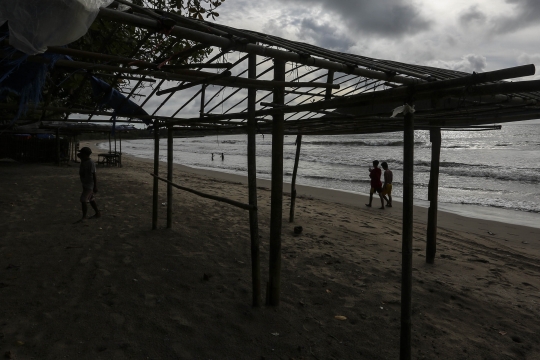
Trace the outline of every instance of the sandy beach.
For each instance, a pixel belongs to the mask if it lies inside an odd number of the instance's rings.
[[[384,211],[363,206],[367,199],[362,195],[299,186],[295,222],[288,223],[289,187],[285,186],[282,246],[282,287],[280,307],[251,307],[251,273],[248,211],[178,190],[174,191],[173,229],[166,229],[166,185],[160,182],[159,229],[151,231],[152,162],[124,156],[123,167],[99,167],[97,202],[103,217],[75,224],[80,217],[78,163],[60,167],[49,164],[22,164],[0,160],[0,356],[9,359],[393,359],[399,358],[401,254],[401,203]],[[440,211],[437,254],[434,266],[425,264],[426,208],[415,207],[413,290],[413,359],[540,359],[540,229],[470,218]],[[248,194],[245,177],[191,169],[175,164],[173,181],[181,185],[247,203]],[[262,282],[267,282],[270,199],[269,181],[258,181],[258,196]],[[99,151],[94,142],[86,144],[92,148],[94,162]],[[295,237],[293,227],[301,224],[304,233]],[[160,174],[165,175],[166,166],[162,162]]]

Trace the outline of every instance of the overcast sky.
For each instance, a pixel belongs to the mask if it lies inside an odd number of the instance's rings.
[[[259,31],[340,51],[372,57],[440,67],[470,72],[474,71],[481,72],[531,63],[540,66],[540,0],[309,0],[227,0],[220,6],[218,22],[234,27]]]

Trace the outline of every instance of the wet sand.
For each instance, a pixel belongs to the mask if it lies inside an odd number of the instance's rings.
[[[288,223],[289,189],[285,187],[282,245],[282,287],[280,307],[251,307],[251,274],[248,212],[176,189],[174,193],[173,229],[166,229],[166,186],[160,182],[159,229],[151,231],[152,162],[124,156],[122,168],[98,167],[98,202],[103,218],[73,224],[80,216],[78,165],[62,166],[0,162],[0,337],[0,355],[17,359],[397,359],[399,351],[401,259],[401,206],[397,201],[392,209],[365,208],[365,196],[322,189],[299,187],[295,223]],[[454,214],[439,212],[439,238],[435,265],[425,265],[426,208],[415,207],[413,273],[413,358],[423,359],[540,359],[540,229],[464,217]],[[191,169],[175,164],[175,182],[186,187],[248,203],[245,177]],[[268,181],[258,181],[261,266],[263,289],[268,277],[268,257],[270,194]],[[293,227],[301,224],[304,233],[294,237]]]

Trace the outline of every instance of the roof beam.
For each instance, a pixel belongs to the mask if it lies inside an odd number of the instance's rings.
[[[390,73],[359,68],[349,66],[345,64],[309,56],[302,56],[297,53],[270,48],[263,46],[250,43],[246,44],[237,42],[232,39],[220,36],[209,34],[179,26],[174,26],[169,34],[185,39],[199,42],[222,48],[240,51],[248,53],[302,64],[370,78],[405,84],[416,84],[424,82],[423,80],[396,75]],[[101,8],[98,16],[105,19],[140,27],[157,30],[161,29],[162,27],[157,20],[150,19],[139,16],[105,8]]]

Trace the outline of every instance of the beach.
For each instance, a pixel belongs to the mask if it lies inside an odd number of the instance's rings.
[[[160,183],[159,228],[151,231],[153,162],[145,159],[122,156],[123,167],[97,167],[98,191],[96,199],[103,217],[75,223],[81,217],[78,163],[60,167],[49,164],[23,164],[0,161],[0,225],[0,355],[14,359],[397,359],[399,355],[401,266],[401,204],[382,210],[366,207],[364,195],[299,185],[294,223],[288,223],[290,188],[285,184],[282,239],[281,301],[279,307],[252,308],[249,220],[247,211],[178,190],[173,191],[173,229],[166,229],[166,184]],[[412,355],[417,359],[540,359],[540,229],[440,212],[436,264],[425,264],[426,208],[416,206],[414,214],[412,328]],[[248,203],[247,179],[243,176],[190,168],[174,164],[174,182],[199,191]],[[269,180],[258,180],[258,204],[262,285],[267,283],[270,209]],[[94,162],[99,151],[95,142],[81,143],[92,148]],[[300,236],[293,233],[294,226],[304,227]],[[166,175],[166,164],[161,162],[160,175]]]
[[[491,219],[496,218],[511,222],[518,221],[522,225],[537,227],[540,211],[540,141],[540,127],[531,123],[503,124],[501,131],[443,131],[440,156],[438,196],[440,209],[463,214]],[[394,133],[315,136],[302,136],[296,184],[363,194],[368,193],[370,188],[368,170],[374,160],[387,162],[394,175],[393,184],[393,197],[398,198],[403,197],[403,132]],[[190,167],[247,176],[247,160],[246,155],[247,135],[228,135],[173,139],[174,156],[173,162]],[[428,131],[417,130],[415,134],[414,163],[414,198],[416,203],[421,205],[427,202],[431,163],[431,144]],[[264,135],[258,134],[256,138],[257,178],[270,180],[271,172],[272,137],[268,134]],[[154,141],[149,139],[123,140],[121,153],[153,160]],[[284,136],[284,182],[291,183],[296,151],[296,136]],[[98,144],[101,151],[118,150],[118,140],[116,147],[105,142]],[[160,159],[166,161],[167,141],[160,142]]]

